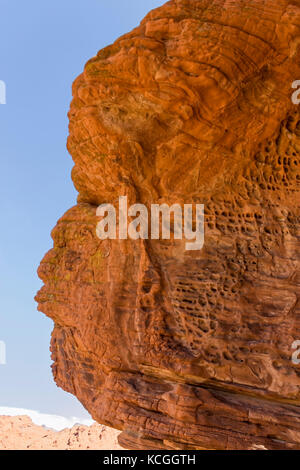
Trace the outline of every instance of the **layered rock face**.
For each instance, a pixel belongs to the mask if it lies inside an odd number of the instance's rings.
[[[39,309],[55,321],[51,344],[54,378],[59,386],[77,396],[97,422],[122,430],[119,441],[124,448],[135,449],[300,449],[300,366],[292,362],[292,343],[300,338],[300,256],[299,201],[300,109],[291,100],[293,82],[300,79],[300,0],[173,0],[148,14],[139,26],[91,59],[73,85],[68,147],[75,164],[72,177],[79,194],[78,203],[61,218],[53,232],[54,248],[44,257],[38,273],[45,284],[37,296]],[[202,251],[185,251],[185,240],[100,240],[96,235],[98,204],[111,203],[117,207],[119,196],[127,196],[129,204],[205,204],[205,243]]]

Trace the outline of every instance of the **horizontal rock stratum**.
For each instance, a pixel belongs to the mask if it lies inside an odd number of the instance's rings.
[[[119,441],[126,449],[246,449],[251,448],[300,449],[300,366],[292,362],[292,343],[300,338],[300,257],[299,198],[300,108],[292,102],[292,83],[300,78],[300,0],[173,0],[148,14],[138,27],[101,51],[85,65],[84,72],[74,81],[68,147],[75,164],[72,175],[79,202],[61,218],[52,233],[54,246],[41,263],[38,274],[45,284],[37,296],[39,309],[55,321],[51,344],[54,379],[59,386],[77,396],[97,422],[122,430]],[[103,203],[115,204],[120,196],[127,196],[130,204],[197,203],[205,205],[205,243],[202,251],[185,251],[185,240],[100,240],[96,235],[96,207]]]

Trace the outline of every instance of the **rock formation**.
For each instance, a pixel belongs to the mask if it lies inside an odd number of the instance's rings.
[[[35,425],[28,416],[18,416],[14,417],[6,416],[0,416],[0,450],[118,450],[123,449],[118,445],[117,438],[118,432],[114,430],[98,424],[94,424],[91,426],[75,425],[70,429],[65,429],[59,432],[40,426]]]
[[[247,449],[252,447],[272,449],[300,449],[300,366],[292,362],[292,343],[300,338],[300,260],[299,197],[300,109],[291,100],[293,82],[300,79],[300,0],[173,0],[149,13],[138,27],[101,51],[85,65],[84,72],[74,81],[68,147],[75,164],[72,175],[79,202],[61,218],[53,232],[54,247],[43,259],[38,272],[45,285],[37,295],[39,309],[55,321],[51,344],[54,379],[59,386],[77,396],[97,422],[122,430],[119,440],[122,446],[131,449]],[[96,237],[96,207],[102,203],[117,204],[119,196],[127,196],[130,204],[194,203],[205,204],[205,243],[202,251],[185,251],[185,240],[101,240]]]

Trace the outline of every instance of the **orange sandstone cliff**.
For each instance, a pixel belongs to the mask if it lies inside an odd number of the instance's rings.
[[[300,0],[173,0],[149,13],[138,27],[101,51],[85,65],[84,72],[74,81],[68,147],[75,164],[72,175],[79,202],[61,218],[52,233],[54,245],[41,262],[38,274],[45,284],[37,296],[39,309],[55,321],[51,344],[54,379],[59,386],[77,396],[97,422],[122,430],[119,441],[127,449],[248,449],[256,446],[271,449],[300,449],[300,366],[291,361],[293,341],[300,340],[300,251],[299,204],[300,109],[291,100],[293,82],[300,79]],[[117,205],[119,196],[127,196],[130,204],[194,203],[205,204],[205,243],[202,251],[185,251],[185,240],[100,240],[96,235],[96,207],[103,202]]]

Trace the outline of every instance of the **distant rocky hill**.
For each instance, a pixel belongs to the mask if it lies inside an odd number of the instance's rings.
[[[93,450],[113,450],[122,449],[119,445],[117,439],[119,432],[110,428],[97,424],[91,426],[75,425],[72,428],[58,431],[35,425],[28,416],[18,416],[14,417],[6,416],[0,416],[0,449],[3,450]]]

